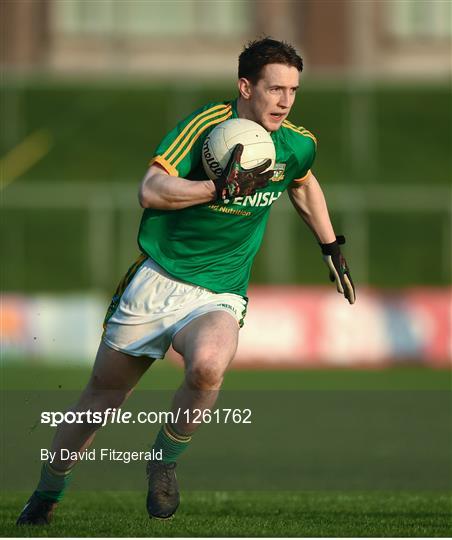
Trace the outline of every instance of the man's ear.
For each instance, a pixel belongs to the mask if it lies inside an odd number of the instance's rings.
[[[244,78],[240,78],[238,81],[238,89],[241,96],[242,97],[247,100],[251,97],[252,91],[252,84],[248,79]]]

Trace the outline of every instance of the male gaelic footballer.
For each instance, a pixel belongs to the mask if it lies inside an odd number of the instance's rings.
[[[226,370],[234,356],[247,305],[246,293],[252,262],[260,246],[271,207],[283,191],[288,190],[291,201],[316,238],[337,288],[351,304],[355,301],[355,291],[347,266],[331,223],[323,193],[311,170],[316,151],[316,139],[309,131],[290,122],[288,116],[295,100],[303,63],[293,47],[285,43],[267,38],[250,43],[240,54],[238,72],[238,99],[209,104],[195,111],[165,136],[157,149],[139,190],[139,201],[144,210],[138,237],[141,254],[120,283],[106,315],[103,335],[90,380],[75,406],[74,411],[104,411],[121,405],[153,362],[164,357],[170,345],[183,356],[185,367],[184,381],[173,397],[172,410],[213,409]],[[216,181],[207,180],[201,161],[202,147],[206,137],[219,123],[231,118],[244,118],[257,122],[270,133],[276,149],[275,171],[265,171],[270,162],[245,171],[239,164],[243,146],[237,145],[226,168]],[[17,524],[47,524],[67,487],[75,461],[57,459],[61,448],[81,452],[90,446],[99,424],[66,424],[58,428],[51,449],[57,456],[53,462],[44,464],[38,485],[18,519]],[[190,415],[181,415],[177,422],[163,425],[152,447],[163,455],[161,461],[149,461],[147,465],[148,484],[147,511],[151,517],[170,518],[180,503],[175,471],[178,456],[189,446],[198,425],[190,422]],[[271,195],[253,197],[258,192]]]

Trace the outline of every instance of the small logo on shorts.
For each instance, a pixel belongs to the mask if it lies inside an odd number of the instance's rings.
[[[237,314],[237,311],[232,305],[224,303],[220,303],[216,305],[219,307],[225,308],[229,310],[230,310],[235,314]]]

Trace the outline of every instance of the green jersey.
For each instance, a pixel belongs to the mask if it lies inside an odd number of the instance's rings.
[[[237,197],[228,201],[218,201],[189,207],[184,209],[167,211],[151,209],[145,209],[141,221],[138,238],[140,248],[164,269],[176,278],[220,293],[227,292],[245,296],[253,260],[260,246],[271,207],[293,181],[302,181],[307,175],[315,157],[316,140],[309,131],[284,120],[280,128],[271,134],[276,150],[276,159],[273,176],[267,187],[258,190],[253,196]],[[171,175],[196,181],[208,178],[202,166],[201,151],[205,138],[216,125],[230,118],[237,118],[236,101],[209,104],[199,109],[180,123],[165,137],[157,148],[151,163],[158,163]]]

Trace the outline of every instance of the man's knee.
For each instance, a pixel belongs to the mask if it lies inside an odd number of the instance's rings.
[[[218,390],[221,386],[224,377],[225,367],[207,356],[204,360],[199,360],[192,363],[186,370],[186,381],[189,387],[195,390]]]

